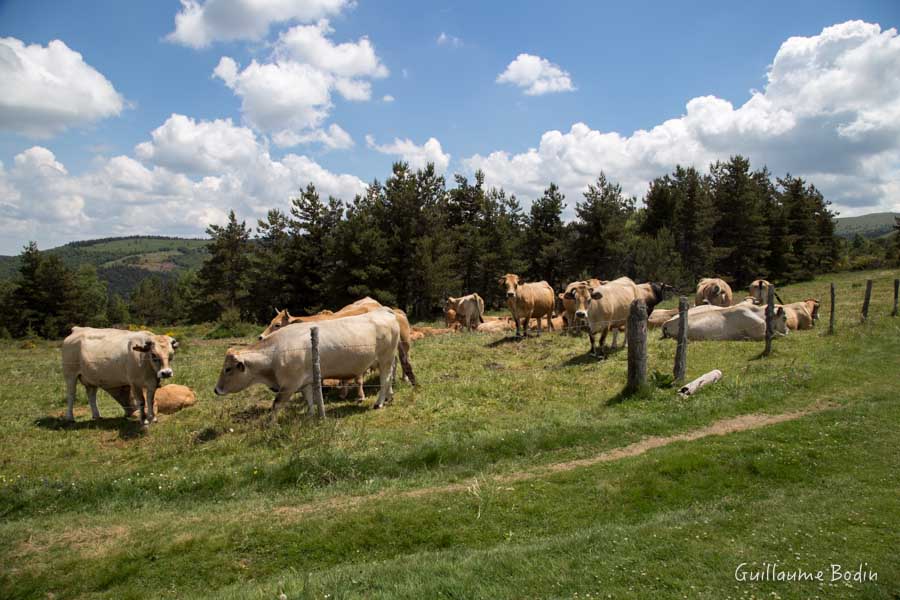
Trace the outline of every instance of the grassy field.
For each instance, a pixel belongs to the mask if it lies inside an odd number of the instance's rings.
[[[273,394],[261,387],[222,399],[211,393],[227,346],[235,341],[183,337],[173,380],[196,389],[199,404],[143,430],[101,393],[103,420],[91,423],[83,390],[79,390],[75,425],[63,424],[64,394],[57,343],[2,342],[4,381],[0,401],[0,598],[261,598],[460,598],[900,598],[900,318],[889,318],[893,280],[900,271],[838,274],[778,290],[785,301],[827,297],[828,282],[838,284],[837,335],[827,336],[827,300],[819,328],[775,340],[773,357],[760,359],[761,342],[690,343],[688,378],[719,367],[725,379],[691,399],[678,399],[673,389],[655,388],[635,397],[622,397],[626,365],[624,351],[601,362],[587,356],[588,337],[548,334],[522,341],[470,333],[416,341],[411,358],[422,385],[398,384],[394,402],[381,411],[370,411],[375,389],[364,407],[327,392],[328,418],[322,422],[305,417],[301,401],[271,424],[267,412]],[[776,562],[783,571],[824,571],[823,582],[738,582],[734,571],[744,562],[750,572]],[[649,369],[670,373],[675,344],[650,331]],[[832,581],[832,563],[854,571],[877,571],[877,581]],[[866,278],[875,279],[870,321],[858,323]]]

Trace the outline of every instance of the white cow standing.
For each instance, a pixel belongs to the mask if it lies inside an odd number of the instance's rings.
[[[380,408],[392,396],[393,358],[397,350],[400,337],[400,327],[394,312],[388,308],[379,308],[366,314],[313,323],[296,323],[283,328],[245,349],[229,349],[226,354],[224,364],[214,391],[218,395],[237,393],[254,384],[264,384],[277,394],[272,407],[275,413],[296,392],[302,390],[309,406],[310,414],[315,412],[312,395],[312,361],[310,328],[319,327],[320,377],[347,380],[363,376],[370,366],[377,363],[380,376],[380,389],[375,408]]]
[[[74,327],[71,334],[62,342],[62,366],[67,388],[67,420],[74,421],[73,408],[78,380],[85,386],[93,419],[101,418],[96,402],[97,388],[103,388],[122,405],[127,417],[135,411],[133,401],[139,398],[141,423],[156,422],[154,410],[154,395],[162,380],[173,376],[171,364],[179,342],[167,335],[157,335],[147,331],[134,332],[123,330]]]

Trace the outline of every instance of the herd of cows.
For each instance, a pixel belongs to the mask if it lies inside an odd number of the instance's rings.
[[[498,281],[505,292],[512,319],[485,316],[483,299],[476,293],[447,299],[444,310],[446,328],[411,327],[403,310],[388,308],[368,296],[335,312],[325,311],[312,316],[294,317],[286,310],[280,310],[255,343],[245,347],[228,349],[214,390],[216,395],[235,394],[255,384],[263,384],[275,393],[273,414],[299,390],[307,401],[310,413],[314,413],[311,328],[317,328],[320,377],[356,385],[360,401],[365,399],[363,379],[370,368],[377,367],[380,379],[375,409],[391,399],[398,358],[405,378],[415,386],[417,380],[410,360],[411,341],[425,336],[456,331],[461,328],[482,332],[516,331],[516,336],[527,336],[531,320],[535,319],[539,335],[543,318],[549,330],[588,331],[592,355],[598,352],[594,337],[600,334],[599,351],[602,355],[607,334],[613,331],[613,350],[627,319],[633,300],[643,300],[648,310],[650,327],[661,327],[663,337],[674,337],[679,326],[679,310],[653,310],[674,288],[658,282],[637,284],[626,276],[610,281],[595,279],[572,282],[558,295],[546,281],[526,282],[516,274],[507,274]],[[170,386],[161,387],[161,381],[173,377],[172,362],[179,343],[174,338],[145,331],[75,327],[62,344],[62,363],[67,392],[66,420],[72,421],[77,381],[85,387],[93,419],[101,418],[95,399],[99,388],[105,390],[124,408],[127,418],[139,410],[142,424],[155,422],[159,399]],[[749,296],[736,304],[730,287],[724,280],[705,278],[698,283],[695,305],[687,312],[689,340],[763,340],[766,333],[765,303],[770,285],[765,279],[752,282]],[[790,329],[810,329],[818,317],[818,301],[809,298],[802,302],[776,305],[774,327],[777,335],[786,335]]]

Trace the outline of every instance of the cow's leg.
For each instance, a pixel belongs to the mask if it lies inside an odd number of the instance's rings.
[[[393,374],[395,362],[392,360],[390,361],[380,361],[379,368],[380,387],[378,396],[374,408],[377,409],[382,408],[385,402],[393,399],[393,390],[391,384],[393,378]]]
[[[552,321],[552,312],[548,313],[546,318],[547,318],[548,331],[553,331],[554,329]]]
[[[143,423],[146,416],[146,413],[144,409],[144,390],[134,384],[131,388],[131,394],[138,402],[138,408],[140,411],[138,414],[138,419]]]
[[[340,380],[340,392],[339,396],[342,400],[346,399],[349,394],[350,386],[349,380]]]
[[[617,349],[617,341],[619,330],[616,326],[613,330],[613,339],[611,348],[613,350]]]
[[[146,419],[144,422],[148,424],[157,422],[157,418],[155,414],[155,402],[154,398],[157,388],[154,386],[147,388],[146,397]]]
[[[273,421],[283,405],[288,402],[293,394],[293,390],[288,390],[286,391],[279,391],[276,395],[272,407],[272,413]],[[311,385],[303,387],[303,394],[307,401],[311,415],[315,414],[314,406],[312,400]]]
[[[101,418],[97,405],[97,396],[98,386],[89,386],[85,385],[86,389],[88,400],[92,415],[92,419],[97,420]]]
[[[594,330],[589,330],[590,349],[590,353],[591,355],[595,355],[596,354],[595,343],[595,335],[593,331]]]
[[[76,393],[77,376],[66,376],[66,386],[67,390],[66,394],[67,404],[67,408],[65,420],[70,421],[74,421],[74,416],[73,412]]]
[[[364,384],[365,376],[360,374],[355,380],[357,387],[358,402],[365,402],[365,397]]]
[[[410,348],[409,345],[401,341],[398,347],[400,362],[405,376],[414,387],[417,383],[412,366],[409,360],[409,352]]]
[[[605,341],[609,330],[609,326],[604,326],[601,335],[599,342],[599,350],[601,355],[605,356]]]

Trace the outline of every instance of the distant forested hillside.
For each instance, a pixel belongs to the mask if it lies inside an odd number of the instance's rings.
[[[132,236],[75,242],[43,251],[47,254],[57,255],[67,267],[74,268],[89,264],[97,268],[98,277],[108,283],[109,294],[117,294],[127,297],[140,281],[153,273],[164,279],[170,279],[183,270],[198,268],[206,257],[209,240],[176,238],[152,236]],[[20,266],[20,256],[0,256],[0,280],[14,277]]]
[[[849,239],[858,234],[866,238],[877,238],[888,235],[892,232],[896,217],[900,216],[900,213],[883,212],[881,213],[874,213],[853,217],[844,217],[835,219],[836,229],[835,233],[840,236]]]

